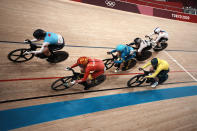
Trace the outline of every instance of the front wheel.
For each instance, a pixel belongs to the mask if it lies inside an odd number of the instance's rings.
[[[54,90],[58,91],[67,89],[73,86],[69,83],[73,80],[73,77],[71,76],[66,76],[68,77],[61,78],[52,83],[51,88]]]
[[[29,51],[29,49],[25,49],[23,48],[21,49],[17,49],[12,51],[8,54],[8,58],[9,60],[14,62],[19,63],[23,62],[28,61],[34,57],[34,54],[29,54],[25,55],[24,53],[27,51]]]
[[[127,82],[127,86],[133,88],[133,87],[137,87],[141,85],[143,83],[145,83],[143,82],[147,79],[144,78],[144,75],[137,75],[133,77]]]
[[[107,71],[109,69],[112,67],[113,67],[114,63],[114,60],[112,59],[104,59],[103,62]]]

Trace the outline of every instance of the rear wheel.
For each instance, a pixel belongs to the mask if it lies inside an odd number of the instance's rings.
[[[104,59],[103,61],[107,71],[109,69],[112,67],[113,67],[114,63],[114,60],[112,59]]]
[[[135,58],[139,61],[143,61],[149,59],[151,57],[152,53],[151,51],[143,51],[141,55],[141,56],[136,55],[138,56]]]
[[[127,60],[129,61],[125,62],[123,69],[122,67],[122,71],[124,71],[128,70],[132,68],[136,65],[137,61],[134,59],[130,59],[132,60]]]
[[[12,51],[8,54],[8,58],[9,60],[14,62],[19,63],[23,62],[28,61],[34,57],[34,54],[25,54],[27,55],[23,54],[27,51],[29,51],[29,49],[25,49],[21,48],[23,49],[17,49]]]
[[[52,83],[51,88],[54,90],[58,91],[67,89],[73,86],[69,83],[73,80],[73,77],[71,76],[66,76],[68,77],[61,78]]]
[[[144,75],[137,75],[133,77],[127,82],[127,86],[133,88],[133,87],[137,87],[141,85],[143,83],[144,83],[145,80]]]
[[[56,63],[61,62],[65,60],[69,57],[69,54],[67,52],[63,51],[57,51],[53,53],[53,55],[48,58],[47,61],[51,63]]]
[[[161,43],[161,47],[156,46],[152,49],[155,51],[161,51],[165,49],[166,47],[167,49],[168,44],[166,43]]]

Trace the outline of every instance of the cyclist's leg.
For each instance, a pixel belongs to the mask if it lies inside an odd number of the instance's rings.
[[[161,37],[157,43],[158,47],[162,47],[161,46],[162,41],[164,43],[169,40],[167,39],[169,38]]]
[[[99,63],[96,67],[96,69],[92,74],[92,78],[95,79],[101,75],[103,75],[105,71],[105,65],[103,63]]]
[[[168,75],[169,69],[167,70],[162,70],[157,76],[159,80],[158,82],[162,82],[161,83],[167,79]]]
[[[58,50],[62,49],[65,45],[63,42],[62,44],[58,44],[55,48],[54,50]]]
[[[96,71],[92,73],[93,83],[91,84],[97,84],[105,80],[106,76],[104,74],[104,70],[99,70],[101,71]]]
[[[131,59],[135,58],[136,56],[136,52],[132,53],[134,54],[130,54],[126,57],[125,62],[126,64],[127,62],[127,66],[129,66],[131,61]]]
[[[105,67],[103,63],[99,65],[97,65],[97,70],[92,73],[90,77],[89,75],[89,79],[91,79],[92,83],[91,83],[94,87],[94,85],[99,83],[105,80],[106,76],[104,74],[104,69]]]
[[[169,40],[168,39],[168,38],[162,37],[160,40],[160,42],[164,43]]]
[[[47,56],[48,58],[51,54],[51,53],[49,49],[49,47],[45,47],[43,51],[43,54]]]
[[[55,46],[57,45],[48,45],[48,48],[51,54],[52,54],[53,50],[58,47]]]

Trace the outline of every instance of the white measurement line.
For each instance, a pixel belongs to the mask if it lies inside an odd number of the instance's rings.
[[[197,79],[184,68],[178,61],[171,56],[168,52],[164,51],[170,58],[171,60],[172,58],[172,62],[173,61],[181,68],[194,80],[197,81]]]

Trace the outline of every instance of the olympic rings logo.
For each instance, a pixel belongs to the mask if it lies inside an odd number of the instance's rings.
[[[105,4],[110,7],[114,7],[116,4],[117,3],[107,0],[105,0]]]

